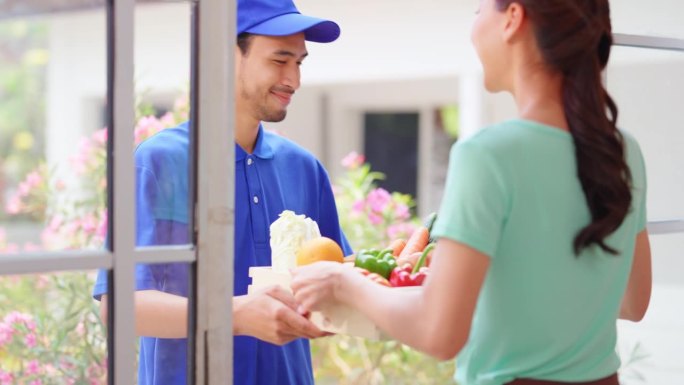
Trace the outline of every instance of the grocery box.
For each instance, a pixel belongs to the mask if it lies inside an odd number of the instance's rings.
[[[334,305],[316,312],[312,312],[310,319],[321,330],[332,333],[354,336],[378,340],[387,338],[374,323],[370,321],[367,317],[353,308],[342,305]],[[249,270],[249,275],[252,279],[252,283],[248,288],[248,293],[252,292],[268,286],[278,285],[289,291],[290,291],[291,276],[289,272],[279,272],[275,271],[270,267],[251,267]]]

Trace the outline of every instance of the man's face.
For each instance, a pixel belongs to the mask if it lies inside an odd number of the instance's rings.
[[[275,122],[282,121],[286,115],[286,110],[293,94],[300,87],[300,66],[307,55],[304,34],[300,33],[293,35],[279,37],[256,35],[251,37],[249,48],[244,56],[237,47],[235,52],[236,64],[235,68],[236,84],[236,108],[238,113],[245,113],[260,121]]]

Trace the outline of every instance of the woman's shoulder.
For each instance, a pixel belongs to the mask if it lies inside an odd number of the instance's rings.
[[[512,149],[524,142],[524,139],[521,139],[519,130],[520,126],[513,121],[507,121],[483,127],[477,132],[465,138],[460,139],[455,143],[452,151],[466,151],[489,152],[498,153],[507,149]]]

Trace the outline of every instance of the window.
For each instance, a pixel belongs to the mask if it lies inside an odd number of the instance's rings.
[[[396,191],[414,196],[417,192],[419,113],[366,113],[364,121],[364,153],[368,162],[374,170],[384,173],[386,178],[378,183],[380,187],[390,191]]]
[[[3,379],[43,379],[43,383],[94,382],[131,385],[135,379],[134,281],[136,265],[155,263],[178,263],[196,280],[190,279],[188,383],[204,383],[205,377],[222,384],[230,383],[232,346],[229,296],[232,290],[232,246],[232,220],[218,221],[208,213],[232,213],[232,146],[220,145],[233,140],[232,121],[228,119],[233,103],[229,74],[232,66],[231,31],[235,29],[231,14],[236,2],[176,2],[172,4],[127,0],[64,0],[57,2],[12,2],[0,5],[0,135],[0,203],[0,345]],[[158,85],[174,78],[173,67],[157,62],[147,52],[158,49],[176,49],[179,62],[185,62],[185,75],[173,81],[189,83],[174,85],[190,93],[189,105],[173,106],[193,116],[189,172],[188,217],[188,241],[186,245],[146,248],[135,248],[134,143],[153,132],[164,119],[150,111],[136,115],[139,90],[152,89],[151,104],[168,103],[163,97],[170,89]],[[98,270],[109,278],[108,337],[91,293]],[[160,13],[181,15],[186,25],[173,24],[187,36],[185,46],[169,31],[148,30],[160,27],[144,20]],[[209,178],[220,173],[223,180],[209,184]],[[200,250],[194,246],[198,241],[208,246]],[[149,72],[134,74],[134,68]]]

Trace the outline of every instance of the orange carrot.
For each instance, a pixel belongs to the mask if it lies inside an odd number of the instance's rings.
[[[391,242],[388,248],[392,249],[392,255],[396,257],[400,255],[401,251],[403,250],[406,245],[406,240],[400,238]]]
[[[409,255],[397,258],[397,265],[399,266],[403,266],[406,264],[408,264],[413,268],[419,259],[422,254],[422,251],[418,251]]]
[[[406,245],[400,254],[400,257],[411,255],[413,253],[421,251],[427,246],[429,239],[430,235],[428,229],[424,226],[420,226],[414,231],[408,240]]]

